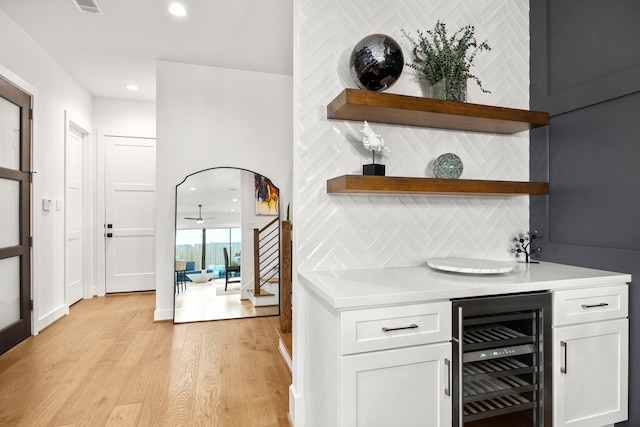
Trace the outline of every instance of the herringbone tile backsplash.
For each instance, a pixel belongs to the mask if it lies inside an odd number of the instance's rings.
[[[493,0],[298,0],[298,43],[294,81],[297,86],[297,139],[295,148],[293,217],[297,248],[296,261],[299,270],[336,269],[420,265],[427,257],[456,256],[510,260],[510,237],[528,229],[529,201],[527,196],[427,196],[332,195],[326,194],[326,179],[345,174],[362,174],[362,164],[370,163],[370,154],[362,149],[360,130],[362,123],[326,120],[326,105],[346,87],[357,88],[349,74],[349,58],[354,45],[365,36],[374,33],[388,34],[402,45],[406,62],[411,62],[410,43],[401,36],[401,28],[411,33],[432,28],[438,19],[445,22],[450,33],[464,25],[475,25],[478,41],[487,40],[493,50],[478,55],[472,70],[492,93],[483,94],[474,82],[469,83],[468,102],[526,109],[529,103],[529,1]],[[392,154],[383,160],[387,176],[432,177],[431,164],[436,157],[447,152],[457,153],[465,164],[462,178],[528,181],[529,143],[528,131],[508,136],[420,128],[372,123],[373,129],[383,137]],[[419,96],[423,93],[410,68],[406,67],[400,79],[388,92]]]

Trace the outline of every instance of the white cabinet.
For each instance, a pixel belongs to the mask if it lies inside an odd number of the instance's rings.
[[[344,273],[349,279],[342,281],[334,275],[319,274],[315,276],[321,287],[304,280],[306,290],[300,309],[303,321],[304,350],[296,361],[304,369],[301,402],[303,427],[323,427],[452,426],[451,370],[452,302],[444,299],[429,300],[430,295],[415,296],[416,285],[407,286],[407,298],[400,300],[398,296],[403,283],[419,283],[425,287],[437,285],[455,290],[454,282],[437,283],[442,277],[415,278],[403,276],[400,270],[393,270],[395,285],[385,288],[384,280],[388,280],[388,274],[381,272],[379,279],[372,279],[369,272],[358,271],[356,281],[352,272]],[[552,360],[544,364],[553,374],[553,427],[602,427],[626,420],[628,415],[628,295],[627,276],[599,279],[597,270],[592,278],[584,269],[577,270],[570,289],[567,283],[567,274],[555,272],[558,267],[543,264],[527,270],[527,274],[539,274],[539,283],[524,290],[521,283],[515,283],[513,288],[523,292],[551,290],[553,302],[552,319]],[[467,278],[479,288],[486,285],[485,278]],[[512,289],[505,286],[485,294],[490,295]],[[458,293],[447,298],[465,297]]]
[[[624,285],[607,287],[556,292],[554,296],[553,363],[554,407],[554,426],[589,427],[599,427],[626,420],[628,416],[628,296],[628,287]]]
[[[451,323],[451,304],[448,300],[443,302],[422,303],[344,311],[340,313],[340,332],[341,354],[349,354],[442,342],[450,342],[452,334]]]
[[[341,426],[378,427],[401,426],[405,427],[442,426],[451,427],[450,371],[451,343],[436,344],[360,354],[342,357],[341,368]]]
[[[451,427],[451,305],[449,301],[386,306],[341,311],[333,309],[311,294],[307,297],[305,305],[306,326],[305,365],[306,396],[305,427],[367,427],[410,426]]]

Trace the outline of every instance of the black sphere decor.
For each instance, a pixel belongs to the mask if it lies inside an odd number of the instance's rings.
[[[382,91],[392,86],[397,80],[401,74],[404,66],[404,59],[402,50],[400,46],[394,39],[387,35],[381,34],[372,34],[359,41],[355,46],[351,54],[350,61],[350,69],[351,75],[358,87],[362,89],[374,91]]]

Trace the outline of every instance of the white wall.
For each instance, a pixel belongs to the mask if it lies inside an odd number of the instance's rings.
[[[156,310],[154,316],[156,320],[173,318],[173,281],[175,185],[191,172],[218,166],[240,167],[268,176],[280,189],[284,207],[291,200],[292,176],[292,77],[288,76],[234,70],[163,61],[159,61],[157,67],[157,160],[156,205]]]
[[[32,265],[32,285],[34,301],[35,333],[69,311],[64,296],[64,211],[41,211],[41,201],[43,197],[65,200],[64,171],[65,111],[69,112],[75,122],[86,130],[92,132],[92,107],[90,95],[37,44],[0,10],[0,65],[0,74],[12,80],[34,96],[33,142],[32,163],[34,172],[32,220],[34,243]]]
[[[473,71],[492,93],[484,95],[472,81],[469,85],[468,102],[526,109],[529,103],[529,68],[528,3],[503,0],[484,2],[457,0],[377,0],[326,0],[320,8],[315,0],[295,0],[294,5],[295,39],[294,58],[294,215],[294,264],[297,270],[337,269],[419,265],[427,258],[437,256],[461,256],[481,258],[508,259],[511,237],[528,229],[528,197],[382,196],[327,195],[326,179],[346,174],[362,174],[362,163],[370,163],[370,154],[361,151],[360,123],[326,120],[326,105],[346,87],[357,88],[349,74],[349,58],[354,45],[368,34],[383,33],[392,36],[403,48],[406,62],[412,62],[411,45],[401,34],[401,28],[414,35],[416,30],[432,29],[437,20],[442,20],[451,33],[466,24],[475,25],[478,41],[488,40],[492,50],[478,54]],[[429,164],[440,154],[451,152],[458,154],[464,163],[463,179],[528,180],[528,131],[508,136],[418,128],[374,123],[372,128],[384,137],[393,154],[383,160],[388,176],[429,177]],[[291,413],[296,426],[304,426],[304,338],[304,317],[295,307],[304,307],[304,293],[294,281],[294,373],[290,399]],[[419,96],[423,93],[410,68],[406,66],[401,78],[388,92]]]
[[[156,135],[156,103],[139,101],[105,98],[93,98],[93,120],[96,133],[109,133],[127,136],[136,136],[154,138]]]

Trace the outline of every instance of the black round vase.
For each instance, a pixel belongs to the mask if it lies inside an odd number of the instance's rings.
[[[350,61],[350,69],[351,75],[358,87],[362,89],[374,91],[382,91],[392,86],[397,80],[401,74],[404,66],[404,59],[402,50],[399,44],[391,37],[383,34],[372,34],[359,41],[355,46],[351,54]]]

